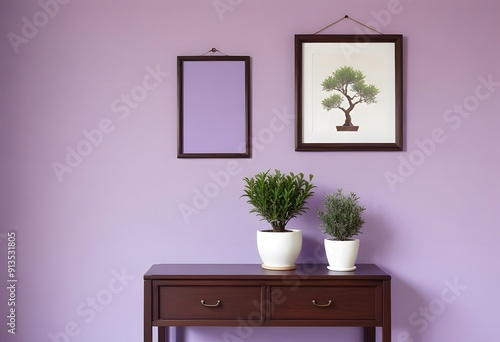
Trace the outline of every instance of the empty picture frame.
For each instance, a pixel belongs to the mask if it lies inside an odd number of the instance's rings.
[[[178,124],[178,158],[251,158],[250,119],[250,56],[178,56],[178,107],[179,111]]]
[[[403,147],[403,36],[398,34],[382,35],[295,35],[296,110],[296,151],[401,151]]]

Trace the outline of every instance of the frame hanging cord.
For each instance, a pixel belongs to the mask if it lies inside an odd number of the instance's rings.
[[[345,16],[334,22],[325,27],[318,31],[312,34],[314,35],[319,33],[332,26],[345,19],[349,19],[364,27],[369,29],[379,34],[383,35],[384,34],[380,32],[371,27],[364,24],[352,18],[347,15],[345,15]]]
[[[210,53],[215,54],[215,53],[219,53],[225,56],[229,56],[223,53],[219,50],[215,48],[213,48],[211,49],[203,54],[202,53],[202,57],[204,55],[206,55]]]

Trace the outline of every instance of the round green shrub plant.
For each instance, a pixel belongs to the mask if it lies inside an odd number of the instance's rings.
[[[245,183],[244,194],[240,197],[248,197],[247,203],[251,204],[253,208],[249,213],[255,213],[271,224],[273,231],[278,232],[282,232],[286,231],[286,224],[293,218],[303,214],[310,208],[306,208],[307,200],[315,193],[311,190],[316,187],[311,182],[314,176],[310,174],[307,180],[302,173],[296,174],[292,172],[285,174],[276,169],[273,174],[269,170],[265,172],[261,172],[250,178],[246,177],[243,179]]]

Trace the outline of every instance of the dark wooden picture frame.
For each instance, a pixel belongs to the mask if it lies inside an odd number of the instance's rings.
[[[250,93],[250,56],[177,56],[178,85],[178,158],[251,158]]]
[[[392,35],[295,35],[296,151],[403,151],[403,36],[398,34]]]

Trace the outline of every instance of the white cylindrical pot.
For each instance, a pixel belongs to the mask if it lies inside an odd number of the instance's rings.
[[[342,241],[337,240],[333,239],[324,239],[325,250],[328,262],[328,269],[334,271],[352,271],[356,269],[355,263],[357,258],[359,247],[359,239],[354,239]]]
[[[262,261],[262,267],[266,269],[275,270],[288,270],[295,269],[296,267],[295,263],[301,251],[302,245],[302,234],[301,230],[290,229],[288,232],[277,232],[261,230],[257,231],[257,243],[258,251]]]

